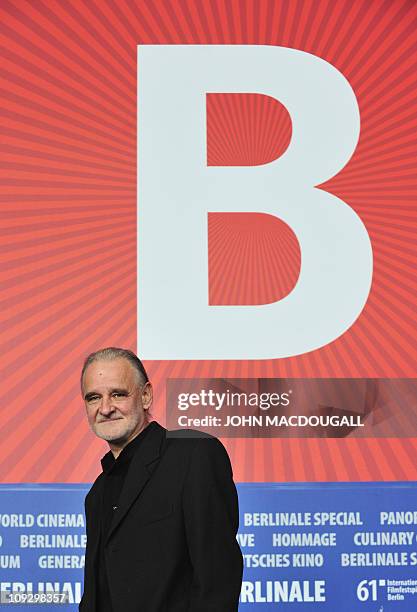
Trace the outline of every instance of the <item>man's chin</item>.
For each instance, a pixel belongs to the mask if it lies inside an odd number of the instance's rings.
[[[94,433],[100,438],[108,442],[114,442],[121,441],[126,438],[127,432],[116,425],[117,424],[113,425],[108,423],[103,423],[95,427]]]

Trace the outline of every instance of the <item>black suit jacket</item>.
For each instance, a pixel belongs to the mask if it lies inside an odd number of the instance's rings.
[[[113,612],[232,612],[237,610],[242,576],[242,556],[235,537],[238,526],[238,503],[229,458],[222,444],[215,438],[190,430],[181,430],[169,433],[155,421],[132,459],[119,500],[119,504],[106,539],[105,554]],[[98,552],[103,474],[99,475],[87,496],[85,502],[87,541],[83,596],[79,608],[80,612],[96,612],[95,603],[96,580],[95,571],[95,559]]]

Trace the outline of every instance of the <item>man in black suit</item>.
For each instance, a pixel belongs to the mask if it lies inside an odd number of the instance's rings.
[[[238,503],[229,458],[223,446],[216,438],[191,430],[168,432],[155,421],[149,422],[149,410],[152,404],[152,387],[141,362],[132,352],[111,347],[92,354],[85,361],[81,378],[82,390],[90,426],[95,434],[108,442],[110,450],[102,459],[103,471],[96,480],[85,500],[87,535],[84,590],[79,612],[232,612],[237,610],[242,576],[242,556],[235,538],[238,526]]]

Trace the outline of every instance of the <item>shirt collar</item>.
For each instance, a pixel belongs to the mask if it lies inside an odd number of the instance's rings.
[[[115,459],[113,454],[110,450],[102,457],[101,462],[103,472],[108,472],[116,463],[119,465],[126,462],[126,461],[130,461],[148,432],[148,430],[152,428],[153,423],[150,423],[134,438],[125,446],[116,459]]]

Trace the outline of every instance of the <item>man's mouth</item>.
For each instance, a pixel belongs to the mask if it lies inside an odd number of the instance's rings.
[[[104,420],[102,421],[98,421],[99,424],[104,423],[108,423],[113,422],[119,420],[123,420],[120,418],[115,418],[113,419]]]

